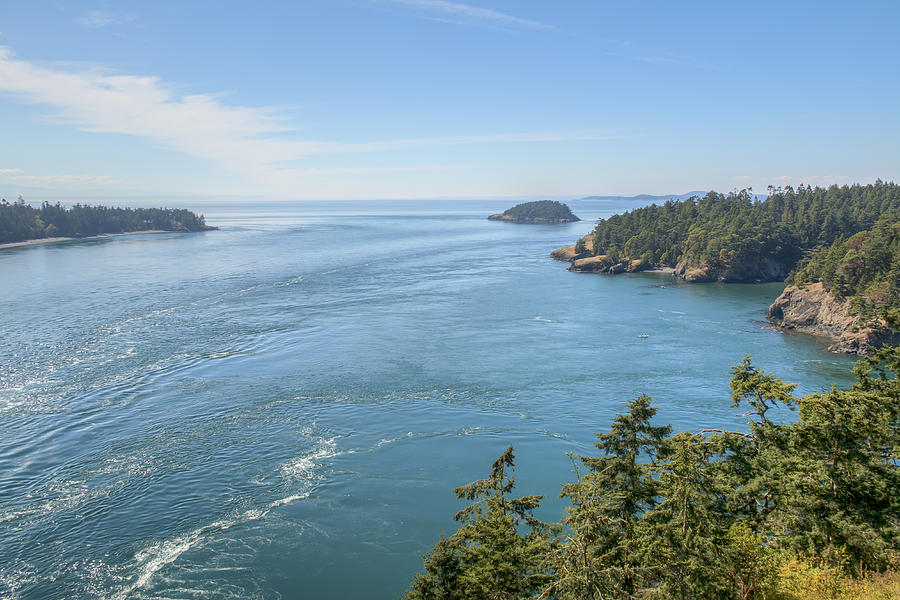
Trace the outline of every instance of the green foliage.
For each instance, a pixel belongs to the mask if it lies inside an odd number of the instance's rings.
[[[807,187],[776,189],[762,202],[754,201],[748,189],[726,195],[710,192],[705,197],[644,207],[599,221],[594,231],[594,255],[618,255],[622,260],[647,259],[654,265],[673,267],[679,264],[731,272],[733,278],[783,279],[806,251],[871,228],[882,215],[900,209],[900,185],[878,181],[874,184],[823,188]]]
[[[580,219],[572,213],[570,209],[566,204],[557,201],[543,200],[523,203],[506,210],[503,214],[514,217],[516,220],[525,221],[544,221],[548,222],[567,221],[579,221]]]
[[[726,597],[729,583],[719,566],[725,530],[719,516],[724,512],[726,496],[728,492],[711,460],[716,453],[715,447],[696,434],[681,432],[665,440],[661,447],[658,460],[650,467],[658,478],[658,495],[662,502],[644,515],[639,524],[639,538],[641,546],[641,560],[651,576],[646,583],[656,585],[651,594],[648,589],[647,597],[687,600],[695,598]]]
[[[0,200],[0,243],[16,242],[51,237],[82,237],[108,233],[120,233],[147,230],[186,231],[203,231],[211,228],[206,225],[203,217],[184,209],[144,208],[114,208],[102,206],[88,206],[79,204],[67,209],[58,204],[43,203],[40,209],[33,208],[20,197],[15,203]]]
[[[454,520],[463,523],[457,532],[440,540],[424,560],[425,573],[416,575],[404,598],[409,600],[442,599],[511,599],[529,597],[543,588],[550,581],[543,564],[552,544],[552,529],[531,514],[540,504],[541,496],[532,495],[515,498],[510,498],[516,480],[506,471],[514,467],[513,447],[509,447],[492,465],[490,477],[456,488],[457,498],[473,502],[455,515]],[[519,531],[527,527],[527,534]]]
[[[789,278],[789,282],[799,285],[819,282],[834,295],[852,298],[852,310],[864,323],[879,319],[883,320],[895,329],[900,328],[900,219],[895,212],[881,217],[871,229],[857,233],[848,239],[838,238],[828,247],[817,248],[799,265]]]
[[[744,523],[734,523],[727,531],[721,557],[719,561],[722,568],[728,576],[731,584],[731,597],[743,600],[754,598],[770,598],[774,595],[777,579],[777,555],[766,543],[765,539]]]
[[[539,498],[508,499],[513,485],[504,468],[512,466],[512,449],[495,462],[490,478],[456,490],[459,498],[475,502],[456,516],[464,523],[456,534],[440,540],[425,560],[426,574],[417,576],[407,598],[478,598],[635,599],[810,600],[895,597],[900,585],[900,532],[900,348],[883,349],[855,366],[857,382],[847,390],[833,389],[796,399],[793,385],[752,365],[749,356],[731,370],[732,407],[746,408],[746,431],[711,430],[670,434],[670,428],[650,424],[656,412],[647,395],[631,400],[626,413],[615,418],[609,432],[597,435],[599,456],[573,458],[575,481],[563,486],[562,495],[572,503],[560,528],[564,535],[554,542],[550,527],[527,516]],[[797,410],[796,422],[784,422],[784,408]],[[525,536],[518,532],[525,525],[531,528]]]
[[[610,432],[597,435],[598,441],[595,445],[602,455],[597,457],[578,457],[588,469],[576,482],[563,487],[561,496],[572,501],[565,524],[571,532],[568,543],[556,556],[556,571],[562,575],[554,585],[560,598],[590,598],[633,597],[637,589],[639,574],[637,524],[641,516],[657,503],[658,483],[651,475],[649,465],[640,461],[641,457],[653,459],[663,439],[668,435],[670,428],[653,426],[650,421],[657,411],[648,396],[642,395],[628,403],[629,412],[614,419]]]

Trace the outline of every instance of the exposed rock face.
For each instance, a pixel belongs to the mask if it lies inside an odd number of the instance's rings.
[[[495,220],[512,222],[516,222],[516,217],[502,213],[497,213],[489,216],[487,220]]]
[[[693,264],[684,259],[675,267],[675,275],[680,277],[687,282],[716,282],[745,283],[783,281],[792,267],[773,260],[763,260],[750,264],[738,263],[723,267],[715,267],[705,264]]]
[[[578,244],[567,246],[553,251],[549,255],[555,260],[566,262],[574,262],[578,259],[590,257],[593,251],[593,235],[589,233],[581,238]],[[584,247],[580,253],[578,250],[578,246]]]
[[[566,223],[580,221],[580,218],[574,216],[570,218],[569,217],[557,218],[533,217],[525,218],[503,213],[497,213],[489,216],[487,220],[503,221],[515,223],[534,224]]]
[[[737,262],[726,267],[709,265],[704,263],[697,264],[684,259],[671,271],[674,275],[690,283],[716,282],[737,283],[747,283],[783,281],[790,272],[791,266],[774,260],[763,260],[751,263]],[[669,271],[669,268],[638,260],[626,260],[615,262],[606,255],[593,256],[593,235],[589,234],[580,239],[579,244],[564,247],[553,251],[550,256],[556,260],[572,263],[570,271],[614,274],[624,272],[633,272],[649,270],[658,270]],[[579,253],[579,246],[584,249]]]
[[[900,341],[900,335],[894,334],[883,322],[864,324],[850,311],[851,303],[847,298],[834,296],[824,289],[821,283],[814,283],[802,287],[788,286],[769,308],[767,316],[775,325],[781,329],[828,337],[836,342],[828,350],[858,354],[865,354],[883,345],[897,345]]]
[[[606,255],[583,258],[574,260],[568,270],[576,272],[587,272],[613,274],[644,271],[652,268],[652,265],[643,262],[639,260],[625,261],[615,262]]]
[[[638,260],[625,260],[617,262],[606,255],[592,256],[593,246],[593,234],[587,234],[575,245],[567,246],[553,251],[550,255],[555,260],[572,263],[568,270],[575,272],[584,272],[614,274],[625,272],[637,272],[652,269],[654,265]],[[584,247],[582,251],[578,252],[578,246]]]
[[[574,262],[579,256],[576,250],[576,245],[571,245],[552,251],[550,254],[551,258],[563,262]]]

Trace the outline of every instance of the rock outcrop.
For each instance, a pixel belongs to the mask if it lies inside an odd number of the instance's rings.
[[[764,260],[753,264],[737,263],[727,266],[713,266],[703,263],[697,264],[686,259],[681,260],[676,267],[672,269],[641,260],[624,260],[614,261],[606,255],[593,256],[593,234],[589,234],[580,239],[578,244],[567,246],[553,251],[550,255],[553,259],[571,263],[569,271],[612,274],[653,270],[667,271],[689,283],[719,282],[728,283],[750,283],[783,281],[790,271],[791,266],[772,260]]]
[[[825,290],[820,282],[799,287],[789,285],[768,309],[767,317],[779,329],[827,337],[836,342],[828,350],[856,354],[866,354],[881,346],[900,344],[900,335],[896,334],[882,321],[864,323],[851,312],[851,303],[848,298],[835,296]]]
[[[515,223],[536,224],[542,224],[565,223],[580,221],[579,217],[518,217],[504,213],[497,213],[489,216],[487,220],[503,221]]]
[[[784,281],[791,269],[791,265],[784,264],[773,260],[763,260],[748,264],[738,262],[724,267],[714,267],[707,264],[694,264],[683,258],[675,268],[674,274],[687,282],[697,282],[750,283]]]
[[[593,234],[589,233],[581,238],[578,243],[555,250],[550,253],[551,258],[563,262],[574,262],[578,259],[586,258],[591,256],[593,252]]]
[[[654,269],[655,265],[639,260],[624,260],[616,261],[606,255],[593,256],[593,234],[587,234],[579,240],[578,244],[564,247],[550,253],[551,258],[563,262],[570,262],[569,271],[594,273],[615,274],[626,272],[639,272]]]

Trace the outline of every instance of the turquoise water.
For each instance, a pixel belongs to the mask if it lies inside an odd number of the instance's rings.
[[[321,203],[199,207],[221,232],[141,235],[0,250],[0,598],[394,598],[403,591],[439,532],[453,530],[454,487],[485,475],[492,460],[509,444],[516,445],[521,493],[547,493],[546,519],[560,518],[559,486],[570,478],[566,451],[590,452],[594,432],[602,430],[628,399],[644,391],[660,405],[659,420],[684,428],[742,426],[728,400],[728,369],[747,354],[806,393],[848,382],[850,359],[826,353],[821,340],[766,331],[762,317],[781,285],[678,285],[668,276],[652,274],[609,276],[569,273],[547,254],[590,230],[592,220],[626,206],[598,203],[573,203],[584,222],[546,227],[487,222],[486,215],[505,209],[507,202]]]

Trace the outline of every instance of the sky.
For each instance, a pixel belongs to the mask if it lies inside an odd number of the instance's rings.
[[[900,1],[675,2],[583,0],[412,0],[100,1],[30,0],[0,2],[0,195],[11,199],[189,197],[299,199],[514,197],[657,194],[794,185],[821,185],[900,180]]]

